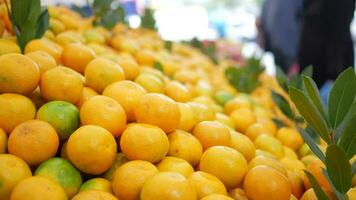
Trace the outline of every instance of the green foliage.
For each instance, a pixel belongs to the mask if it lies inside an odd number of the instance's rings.
[[[216,46],[215,43],[212,42],[205,45],[199,40],[196,38],[194,38],[188,43],[192,46],[198,49],[207,56],[216,64],[217,64],[216,50]]]
[[[170,51],[172,50],[173,42],[172,41],[165,41],[164,45],[165,49],[168,49],[166,50]]]
[[[141,27],[152,30],[157,30],[156,26],[156,22],[153,15],[153,11],[150,9],[149,8],[145,8],[143,16],[141,18]]]
[[[6,3],[6,6],[9,12],[10,18],[12,22],[14,28],[18,43],[23,53],[25,47],[28,42],[34,39],[41,38],[45,32],[48,28],[49,24],[49,15],[47,9],[41,9],[41,5],[40,0],[11,0],[11,10],[10,12],[9,7]]]
[[[309,181],[312,186],[315,193],[318,198],[318,200],[329,200],[328,196],[326,194],[318,183],[314,176],[309,172],[305,170],[304,169],[305,175],[306,173],[308,180],[309,178]]]
[[[259,78],[260,75],[264,70],[260,63],[260,59],[258,59],[254,57],[253,57],[249,59],[248,58],[246,65],[238,68],[234,67],[230,67],[225,70],[225,75],[232,86],[236,88],[239,92],[250,93],[257,87],[260,85]]]
[[[116,24],[120,22],[126,24],[127,24],[126,20],[125,19],[125,13],[124,9],[121,5],[117,5],[114,9],[113,0],[94,0],[93,5],[93,10],[95,17],[94,21],[94,25],[99,25],[104,27],[109,30],[113,28]]]
[[[162,72],[164,72],[164,71],[163,67],[161,63],[156,61],[154,64],[154,68]]]

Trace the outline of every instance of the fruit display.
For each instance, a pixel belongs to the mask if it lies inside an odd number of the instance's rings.
[[[133,29],[122,23],[117,23],[110,30],[92,23],[93,17],[85,18],[65,6],[48,7],[49,27],[41,37],[31,39],[24,43],[17,40],[4,4],[0,2],[0,28],[5,27],[0,36],[0,200],[159,200],[316,200],[320,191],[313,189],[316,181],[331,199],[339,198],[325,173],[326,166],[304,140],[297,122],[287,117],[275,102],[272,90],[285,98],[293,113],[299,112],[275,77],[259,71],[258,66],[242,73],[252,85],[235,87],[233,81],[226,74],[231,62],[222,57],[215,62],[198,48],[186,43],[172,43],[170,48],[165,48],[165,42],[156,31],[141,27]],[[348,199],[356,199],[356,181],[355,175],[352,183],[353,189],[348,190]],[[319,139],[318,147],[325,153],[328,144]],[[247,69],[254,60],[239,60]],[[309,181],[308,173],[315,177],[314,182]],[[249,78],[251,73],[258,76]]]

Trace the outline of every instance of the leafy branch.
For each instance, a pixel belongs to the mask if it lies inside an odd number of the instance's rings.
[[[148,8],[145,8],[143,16],[141,16],[141,27],[152,30],[157,30],[156,26],[156,22],[153,15],[153,10]]]
[[[40,38],[43,36],[49,25],[49,15],[47,9],[41,9],[41,5],[40,0],[11,0],[11,10],[6,0],[5,2],[8,11],[17,39],[18,43],[23,53],[25,47],[28,42],[34,39]]]
[[[127,23],[125,19],[125,13],[124,9],[120,4],[116,6],[115,5],[112,0],[94,0],[93,5],[93,10],[95,17],[94,21],[94,25],[100,25],[106,28],[107,29],[111,29],[119,22],[126,24]]]
[[[203,44],[201,41],[196,38],[194,38],[188,43],[192,46],[198,49],[207,56],[216,64],[217,64],[216,44],[213,42],[208,42],[207,44]]]

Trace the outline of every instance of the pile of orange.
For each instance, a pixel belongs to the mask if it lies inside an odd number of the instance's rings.
[[[277,200],[301,199],[306,200],[317,200],[303,170],[308,170],[313,174],[326,192],[334,199],[331,187],[322,171],[323,165],[307,147],[293,123],[286,121],[287,127],[277,127],[272,118],[280,116],[271,98],[270,88],[279,89],[275,79],[265,74],[261,77],[262,84],[250,95],[241,93],[230,86],[223,73],[227,65],[221,64],[217,66],[198,50],[185,44],[174,43],[171,50],[164,49],[164,42],[156,32],[144,29],[131,29],[119,23],[110,31],[91,25],[90,21],[64,7],[49,7],[50,27],[44,37],[27,43],[24,54],[19,53],[19,48],[12,35],[3,34],[0,43],[0,200],[64,200],[68,199],[79,200]],[[153,68],[156,62],[162,63],[163,71]],[[355,198],[355,188],[349,191],[350,199]],[[320,144],[320,149],[325,149],[325,144]]]

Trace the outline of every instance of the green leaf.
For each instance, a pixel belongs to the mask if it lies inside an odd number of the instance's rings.
[[[156,30],[156,22],[153,15],[153,11],[151,9],[147,8],[145,8],[144,14],[141,18],[141,27],[148,29],[155,30]]]
[[[103,15],[108,11],[112,8],[111,7],[113,0],[94,0],[93,5],[93,11],[97,18],[98,16],[99,18]]]
[[[351,106],[354,100],[356,92],[356,78],[354,70],[350,67],[340,74],[336,80],[330,92],[329,97],[329,114],[330,122],[333,129],[337,128],[344,118]]]
[[[328,117],[327,117],[325,108],[320,96],[319,91],[316,84],[315,83],[311,78],[306,76],[302,76],[304,87],[305,90],[309,97],[312,101],[316,107],[322,115],[323,116],[325,121],[327,122],[328,121]]]
[[[100,25],[101,25],[107,29],[110,30],[119,22],[124,23],[126,23],[125,18],[125,12],[122,6],[120,6],[116,8],[117,9],[107,11],[106,13],[102,15],[100,21]]]
[[[328,143],[330,143],[329,133],[327,124],[325,120],[324,120],[322,116],[312,102],[313,101],[300,90],[293,87],[290,87],[289,92],[291,98],[294,103],[301,114],[308,123],[320,136],[320,137]]]
[[[334,135],[334,141],[339,141],[340,138],[344,131],[346,124],[348,123],[352,116],[354,116],[356,113],[356,100],[351,106],[351,107],[348,112],[344,119],[337,128],[334,132],[333,137]]]
[[[48,29],[49,25],[49,14],[47,9],[42,12],[42,13],[39,17],[37,27],[36,38],[38,38],[42,37],[47,29]]]
[[[356,127],[355,129],[356,123],[356,114],[346,123],[345,128],[338,143],[339,146],[344,150],[346,154],[349,159],[353,157],[356,153]]]
[[[312,77],[313,73],[313,67],[311,66],[309,66],[305,68],[301,73],[301,75],[308,76],[308,77]]]
[[[344,194],[350,189],[351,185],[352,175],[351,166],[345,152],[338,146],[334,144],[328,146],[326,153],[325,162],[326,168],[329,176],[333,184],[338,191]]]
[[[322,171],[324,175],[327,179],[331,186],[333,191],[337,198],[337,199],[344,200],[346,200],[343,198],[343,194],[342,194],[336,189],[331,180],[326,170],[324,169],[326,168],[322,168]]]
[[[319,184],[313,175],[309,172],[305,170],[304,171],[308,178],[310,183],[311,184],[316,195],[318,199],[319,200],[329,200],[329,199],[325,192],[324,192]]]
[[[164,72],[164,70],[162,64],[159,62],[155,62],[154,64],[154,68],[162,72]]]
[[[272,90],[272,98],[273,100],[277,105],[284,115],[288,117],[289,119],[294,120],[295,118],[295,116],[289,104],[285,98],[279,94]]]
[[[276,66],[276,78],[278,83],[282,88],[284,91],[288,92],[288,81],[287,77],[283,71],[279,66]]]
[[[164,48],[165,46],[165,50],[166,48],[169,52],[170,51],[172,50],[173,42],[171,41],[165,41]]]
[[[273,122],[277,125],[278,128],[285,127],[287,126],[283,123],[284,122],[276,118],[272,118]]]
[[[354,163],[353,161],[352,168],[352,175],[353,177],[356,173],[356,160]]]
[[[300,75],[296,74],[293,74],[290,78],[289,85],[290,87],[294,87],[298,89],[302,89],[303,87],[303,82]]]
[[[309,133],[303,129],[299,129],[300,133],[303,138],[305,142],[309,147],[312,152],[323,162],[325,163],[325,156],[318,146],[314,140],[310,135],[310,133]]]

